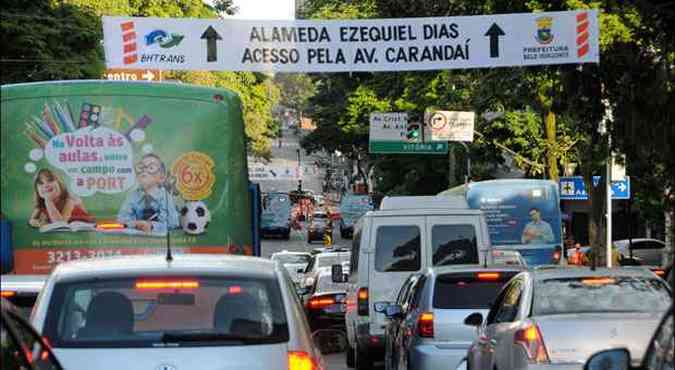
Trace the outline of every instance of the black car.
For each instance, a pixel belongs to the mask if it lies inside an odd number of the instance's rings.
[[[346,292],[346,283],[333,283],[330,269],[322,269],[308,293],[309,297],[305,304],[307,316],[311,330],[330,329],[345,330]]]
[[[311,243],[314,241],[323,241],[325,235],[327,231],[332,233],[332,227],[331,222],[327,214],[322,212],[315,212],[312,216],[308,229],[307,242]]]
[[[62,367],[52,352],[48,344],[23,317],[23,313],[6,299],[0,299],[0,314],[1,318],[0,329],[0,369],[33,370],[62,370]]]

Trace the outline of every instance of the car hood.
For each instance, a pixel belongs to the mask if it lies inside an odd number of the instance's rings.
[[[651,312],[649,313],[599,313],[540,316],[534,319],[542,334],[545,345],[552,363],[577,362],[583,363],[593,354],[602,350],[614,348],[627,348],[634,363],[639,364],[646,350],[650,339],[659,323],[662,312]]]
[[[117,370],[121,369],[130,370],[159,370],[163,369],[180,370],[251,370],[265,369],[276,370],[288,369],[287,358],[287,343],[270,345],[231,346],[196,347],[184,348],[140,348],[100,349],[96,348],[76,349],[63,349],[55,348],[54,352],[65,370]]]

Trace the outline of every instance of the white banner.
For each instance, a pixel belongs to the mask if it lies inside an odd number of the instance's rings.
[[[328,20],[262,21],[245,20],[103,17],[106,64],[108,68],[151,68],[165,70],[190,70],[286,72],[341,72],[457,69],[575,63],[599,63],[598,22],[596,9],[579,11],[448,17],[356,20]]]
[[[295,180],[302,179],[302,170],[296,166],[269,166],[255,165],[249,167],[249,178],[251,181],[272,180]]]
[[[370,141],[406,141],[406,136],[408,120],[407,113],[397,112],[391,113],[370,113],[369,138]]]
[[[434,112],[425,112],[425,137],[430,141],[455,141],[472,142],[474,133],[475,112],[449,111],[436,111]]]

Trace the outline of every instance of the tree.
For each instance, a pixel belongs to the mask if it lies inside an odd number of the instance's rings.
[[[311,97],[315,94],[316,89],[311,79],[307,74],[291,73],[277,73],[274,77],[274,82],[279,88],[281,93],[280,104],[296,111],[302,118],[302,113],[307,107],[310,96]]]
[[[0,77],[0,84],[50,80],[99,78],[103,71],[103,54],[100,44],[102,37],[101,19],[92,10],[62,2],[57,5],[54,1],[44,0],[25,1],[21,0],[3,0],[0,27],[0,47],[2,54],[0,61],[3,71]]]

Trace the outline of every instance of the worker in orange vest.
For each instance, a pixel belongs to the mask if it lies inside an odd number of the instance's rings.
[[[581,252],[581,247],[580,243],[575,243],[574,248],[569,251],[568,262],[571,265],[585,265],[587,261],[586,262],[586,257],[582,251]]]

